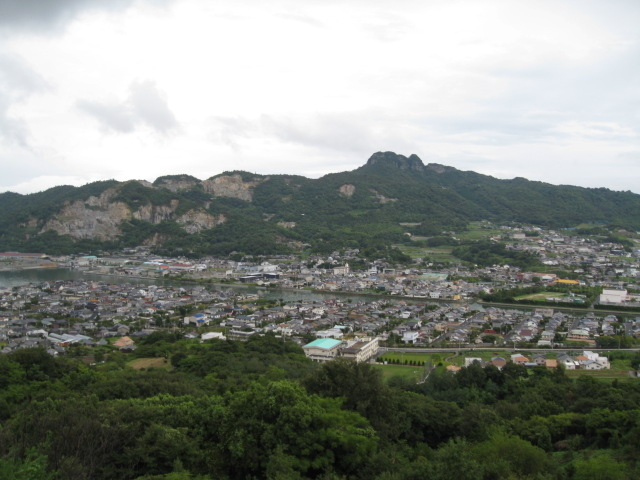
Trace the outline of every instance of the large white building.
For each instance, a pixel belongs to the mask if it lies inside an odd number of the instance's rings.
[[[371,339],[352,340],[347,342],[329,338],[319,338],[308,344],[302,347],[307,357],[318,362],[325,362],[338,357],[348,358],[360,362],[366,362],[375,356],[378,352],[378,337]]]
[[[306,356],[314,361],[321,362],[325,362],[333,359],[337,357],[339,353],[339,348],[343,342],[339,340],[328,338],[320,338],[302,347]]]
[[[625,290],[603,289],[602,293],[599,297],[599,303],[604,304],[621,304],[626,300],[627,296],[627,291]]]
[[[366,362],[377,354],[378,350],[378,338],[376,337],[370,340],[358,340],[341,349],[341,356],[347,358],[353,359],[357,362]]]

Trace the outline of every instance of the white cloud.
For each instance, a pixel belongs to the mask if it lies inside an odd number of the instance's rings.
[[[49,188],[53,185],[67,185],[80,186],[89,183],[93,180],[86,177],[51,175],[40,175],[28,179],[27,181],[19,183],[6,187],[0,186],[0,191],[10,191],[17,193],[25,194],[43,191]]]

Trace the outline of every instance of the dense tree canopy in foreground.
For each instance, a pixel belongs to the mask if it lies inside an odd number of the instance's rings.
[[[437,368],[422,385],[395,377],[385,383],[376,366],[340,360],[322,365],[310,363],[297,345],[270,336],[252,338],[246,343],[216,341],[200,344],[159,335],[147,341],[138,354],[167,357],[166,368],[134,370],[125,365],[131,357],[116,351],[108,354],[106,363],[92,367],[74,358],[53,358],[41,349],[25,349],[0,357],[0,479],[203,479],[371,479],[388,480],[433,479],[480,480],[503,479],[631,479],[640,475],[640,384],[633,380],[602,382],[586,377],[570,380],[562,371],[532,370],[509,363],[503,370],[472,364],[456,374]]]

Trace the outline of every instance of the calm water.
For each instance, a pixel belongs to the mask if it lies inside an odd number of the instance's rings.
[[[61,269],[45,269],[14,271],[0,271],[0,288],[10,288],[27,284],[61,280],[66,281],[79,281],[86,280],[107,283],[129,283],[145,285],[154,285],[193,286],[193,283],[184,283],[159,279],[151,279],[131,277],[121,277],[90,274],[76,270],[60,268]],[[266,299],[282,299],[288,302],[299,300],[316,301],[321,301],[332,298],[340,297],[357,299],[361,298],[371,301],[371,297],[364,296],[330,293],[319,293],[302,290],[287,290],[258,288],[253,286],[230,285],[212,285],[211,288],[225,290],[235,290],[241,293],[248,293],[257,294]]]
[[[10,288],[16,286],[32,283],[38,283],[46,281],[65,280],[76,280],[84,278],[79,272],[67,269],[38,269],[36,270],[4,271],[0,271],[0,287],[6,287]]]
[[[123,279],[116,277],[88,274],[76,270],[61,268],[56,269],[41,269],[14,271],[0,271],[0,287],[13,287],[27,284],[61,280],[66,281],[86,280],[97,281],[108,283],[125,283],[150,284],[166,284],[166,281],[139,278]]]

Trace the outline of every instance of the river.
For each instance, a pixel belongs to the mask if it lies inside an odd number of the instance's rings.
[[[10,288],[31,283],[40,283],[50,281],[93,281],[107,283],[128,283],[146,285],[181,286],[195,286],[193,282],[184,282],[159,279],[144,278],[129,276],[110,276],[87,273],[80,270],[61,268],[54,269],[37,269],[13,271],[0,271],[0,288]],[[256,294],[265,299],[283,300],[288,303],[300,300],[320,302],[332,298],[349,298],[367,301],[375,300],[371,296],[342,293],[330,293],[314,292],[306,290],[295,290],[257,287],[255,286],[221,284],[217,285],[210,285],[211,288],[225,290],[234,290],[240,293]]]

